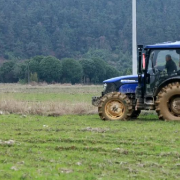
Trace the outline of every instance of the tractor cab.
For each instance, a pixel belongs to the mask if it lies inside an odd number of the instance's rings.
[[[139,53],[139,85],[136,92],[137,102],[136,109],[143,109],[142,107],[147,110],[153,110],[155,109],[155,105],[156,97],[163,87],[165,87],[167,84],[180,81],[180,42],[176,42],[172,43],[168,42],[168,43],[157,44],[153,45],[150,45],[146,46],[143,50],[143,46],[139,45],[138,47]],[[145,58],[143,58],[142,52],[144,51],[145,53]]]

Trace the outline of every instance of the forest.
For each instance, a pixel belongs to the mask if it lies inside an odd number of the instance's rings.
[[[7,80],[11,75],[5,73],[6,69],[2,67],[9,65],[13,67],[13,73],[21,75],[22,71],[18,71],[24,66],[29,67],[26,63],[38,56],[47,57],[44,59],[53,59],[58,58],[62,67],[65,60],[70,59],[81,67],[81,79],[87,77],[93,82],[101,82],[103,78],[112,77],[119,71],[119,75],[124,74],[131,74],[132,20],[132,0],[100,0],[96,1],[92,0],[42,0],[0,0],[0,58],[1,62],[0,75],[1,75],[0,82],[15,82],[19,80],[28,78],[13,75],[14,79]],[[179,30],[180,26],[179,22],[180,10],[179,12],[180,0],[137,0],[137,38],[139,44],[150,44],[159,42],[179,40],[180,35]],[[91,78],[87,73],[85,69],[84,64],[94,63],[95,59],[104,63],[103,66],[110,67],[115,73],[110,76],[105,75],[100,78],[96,76]],[[44,79],[48,82],[54,81],[61,82],[68,82],[69,77],[63,77],[61,72],[61,80],[53,79]],[[29,69],[28,74],[37,74],[40,79],[44,80],[42,73]],[[104,75],[107,70],[104,67]],[[7,64],[2,65],[3,61]],[[21,63],[21,68],[19,67]]]

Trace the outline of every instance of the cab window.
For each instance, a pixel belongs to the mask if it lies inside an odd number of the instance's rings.
[[[172,63],[171,64],[175,64],[176,68],[175,69],[179,70],[180,68],[180,54],[176,53],[179,52],[175,49],[173,50],[157,50],[151,51],[150,55],[150,59],[148,69],[149,70],[153,68],[156,68],[161,71],[163,70],[167,70],[166,64],[167,65],[168,64],[169,66],[169,63],[166,62],[169,60],[171,60]]]

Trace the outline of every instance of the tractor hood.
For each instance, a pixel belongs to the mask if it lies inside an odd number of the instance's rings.
[[[138,75],[128,75],[126,76],[122,76],[113,78],[103,81],[103,83],[113,83],[121,81],[121,82],[126,83],[138,83]]]

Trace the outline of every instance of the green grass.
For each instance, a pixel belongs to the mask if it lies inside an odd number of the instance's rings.
[[[9,179],[15,180],[20,179],[59,180],[89,180],[150,179],[180,179],[180,123],[174,122],[165,122],[157,120],[157,116],[145,113],[136,121],[126,121],[108,122],[101,121],[98,115],[69,115],[56,117],[38,116],[31,115],[34,111],[30,111],[31,107],[43,111],[51,111],[67,113],[88,114],[91,109],[96,113],[98,109],[91,106],[91,97],[99,95],[102,90],[102,86],[66,86],[60,85],[38,86],[12,84],[0,85],[0,101],[1,113],[7,113],[7,115],[0,115],[0,179],[4,180]],[[23,115],[8,114],[12,112]],[[12,139],[15,143],[7,143]]]
[[[37,102],[37,101],[42,102],[47,102],[51,101],[56,102],[60,102],[64,101],[69,102],[77,102],[81,101],[90,103],[91,101],[91,97],[97,95],[95,96],[99,96],[102,90],[102,86],[80,86],[82,85],[76,86],[70,86],[56,85],[42,86],[38,86],[18,85],[20,84],[14,85],[9,84],[7,85],[3,85],[0,89],[0,99],[12,99],[20,101]]]
[[[165,122],[157,120],[157,116],[153,115],[141,116],[137,121],[119,122],[107,122],[101,121],[97,115],[85,116],[70,116],[54,117],[34,116],[2,115],[0,118],[0,140],[5,141],[12,139],[16,143],[12,145],[0,144],[0,179],[59,179],[86,179],[88,180],[103,179],[179,179],[180,177],[180,124],[175,122]]]
[[[91,96],[92,98],[93,94],[83,94],[83,97],[82,94],[77,94],[59,93],[45,93],[41,94],[29,93],[31,94],[25,93],[10,93],[8,94],[3,94],[3,96],[0,96],[0,97],[4,99],[9,98],[11,98],[20,101],[36,102],[39,101],[41,102],[46,101],[60,102],[64,101],[69,102],[76,102],[80,101],[89,102],[91,101]]]

